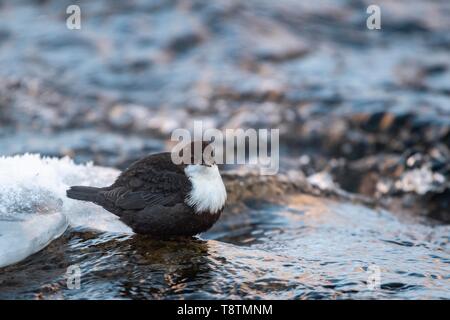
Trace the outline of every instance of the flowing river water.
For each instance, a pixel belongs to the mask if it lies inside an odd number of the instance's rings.
[[[120,235],[113,233],[96,233],[83,230],[70,230],[43,250],[17,265],[3,269],[0,276],[1,298],[90,299],[211,299],[228,298],[311,299],[385,298],[408,299],[449,299],[450,263],[449,228],[427,226],[411,222],[400,221],[389,212],[379,212],[357,205],[300,195],[292,197],[287,205],[254,205],[237,215],[224,216],[217,226],[197,239],[187,240],[157,241],[140,236]],[[67,267],[77,265],[81,270],[80,289],[67,289]],[[379,269],[379,281],[370,286],[370,280]]]

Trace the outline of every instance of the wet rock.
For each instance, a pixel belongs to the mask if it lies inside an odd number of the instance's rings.
[[[306,194],[318,197],[330,198],[361,203],[372,206],[376,204],[370,198],[363,196],[346,192],[333,184],[330,188],[330,182],[331,176],[324,174],[321,175],[326,177],[307,178],[301,171],[292,170],[274,175],[261,175],[256,171],[252,171],[244,168],[239,170],[225,171],[222,175],[228,194],[227,202],[229,213],[242,211],[242,206],[251,199],[261,201],[261,199],[274,203],[284,203],[289,196],[295,194]],[[318,180],[323,180],[327,183],[317,183]]]
[[[378,199],[378,203],[396,211],[407,210],[423,215],[431,214],[444,221],[448,221],[448,210],[449,200],[444,197],[450,188],[448,170],[448,165],[441,162],[432,160],[433,156],[442,156],[439,151],[435,150],[428,153],[412,152],[407,152],[401,156],[391,155],[392,156],[382,155],[368,157],[348,163],[344,162],[341,166],[333,168],[332,172],[335,179],[344,190],[361,194]],[[390,200],[397,199],[392,202]]]

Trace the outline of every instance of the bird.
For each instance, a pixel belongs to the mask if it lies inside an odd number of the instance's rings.
[[[91,202],[102,207],[117,216],[136,233],[159,238],[168,238],[178,236],[191,237],[206,231],[216,223],[224,209],[227,197],[227,192],[214,157],[214,150],[210,141],[192,141],[184,146],[179,156],[187,155],[185,162],[173,161],[174,152],[164,152],[147,156],[135,162],[120,174],[113,184],[106,187],[72,186],[66,191],[67,197],[72,199]],[[201,155],[196,154],[201,150]]]

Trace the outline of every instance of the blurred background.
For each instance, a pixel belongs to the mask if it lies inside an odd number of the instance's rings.
[[[279,128],[281,140],[281,172],[326,178],[334,187],[366,196],[395,211],[413,212],[446,222],[450,221],[450,161],[450,1],[383,1],[379,0],[305,1],[273,0],[158,1],[10,1],[0,0],[0,155],[10,155],[33,151],[52,156],[71,156],[79,163],[92,160],[96,164],[124,169],[133,161],[149,153],[165,150],[173,128],[191,128],[194,120],[203,120],[206,127],[227,128]],[[372,3],[381,7],[381,31],[366,28],[367,8]],[[81,7],[81,30],[68,30],[66,8],[73,3]]]

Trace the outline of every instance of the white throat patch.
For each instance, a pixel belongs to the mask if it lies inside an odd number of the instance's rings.
[[[185,201],[190,206],[195,208],[196,212],[206,212],[215,213],[222,209],[225,204],[227,196],[226,190],[217,166],[216,164],[210,167],[201,165],[189,165],[184,169],[185,173],[189,178],[192,184],[192,189]]]

